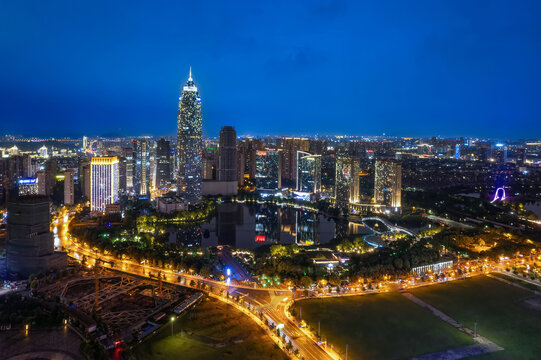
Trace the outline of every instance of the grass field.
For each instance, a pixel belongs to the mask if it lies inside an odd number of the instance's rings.
[[[539,303],[541,298],[534,296],[529,292],[488,277],[476,277],[471,279],[456,281],[442,285],[420,288],[410,291],[416,296],[429,303],[473,330],[474,322],[478,323],[477,328],[479,333],[504,348],[504,350],[471,358],[476,360],[487,359],[541,359],[541,311],[534,309],[531,303]]]
[[[518,279],[510,275],[494,272],[495,273],[491,273],[491,275],[497,277],[513,282],[529,289],[532,290],[541,292],[541,284],[533,284],[530,282],[526,281],[522,279]]]
[[[348,343],[348,359],[402,359],[422,354],[435,352],[472,344],[472,339],[436,317],[432,313],[410,301],[398,293],[388,293],[386,294],[368,295],[336,298],[314,299],[300,301],[295,305],[297,314],[301,306],[303,319],[314,329],[318,329],[318,320],[321,324],[321,335],[329,341],[335,348],[343,353]]]
[[[174,326],[175,335],[171,338],[171,327],[167,326],[134,349],[132,358],[137,360],[150,359],[156,360],[177,359],[189,360],[198,359],[286,359],[285,355],[259,327],[250,319],[232,307],[217,300],[208,298],[175,321]]]

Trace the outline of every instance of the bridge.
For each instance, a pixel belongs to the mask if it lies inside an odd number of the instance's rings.
[[[366,217],[361,220],[363,224],[371,229],[374,233],[379,234],[383,234],[387,232],[385,231],[379,231],[377,230],[373,227],[366,223],[368,221],[376,221],[383,224],[384,225],[390,230],[388,231],[398,232],[402,232],[411,236],[416,237],[419,235],[415,232],[406,228],[394,225],[388,220],[384,218],[376,217]]]

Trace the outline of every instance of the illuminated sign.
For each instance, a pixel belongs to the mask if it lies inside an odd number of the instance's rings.
[[[257,152],[257,156],[266,156],[267,154],[267,152],[265,151],[258,150]]]
[[[264,235],[256,235],[256,242],[265,242],[266,236]]]
[[[26,185],[35,184],[37,183],[37,179],[35,178],[22,178],[24,179],[19,179],[18,182],[19,185]]]
[[[496,192],[495,192],[493,200],[490,202],[493,203],[497,201],[505,201],[506,199],[506,193],[504,188],[502,187],[498,188],[497,188]]]

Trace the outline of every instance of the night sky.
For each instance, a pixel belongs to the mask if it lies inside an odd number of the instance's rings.
[[[433,1],[346,1],[274,1],[2,1],[0,5],[0,133],[42,136],[121,135],[174,135],[176,130],[178,95],[191,67],[203,101],[203,124],[205,135],[216,136],[222,125],[234,125],[239,134],[266,135],[296,135],[325,134],[425,136],[432,135],[513,138],[541,136],[541,1]]]

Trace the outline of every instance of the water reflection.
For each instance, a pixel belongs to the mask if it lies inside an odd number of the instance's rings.
[[[206,247],[221,245],[229,245],[236,248],[251,249],[264,245],[273,244],[291,244],[296,243],[300,245],[325,244],[336,236],[343,236],[354,233],[366,233],[365,227],[345,222],[337,222],[324,216],[310,211],[268,204],[260,204],[254,205],[246,204],[227,203],[219,205],[215,216],[207,222],[198,226],[186,227],[171,227],[169,230],[171,242],[176,242],[185,246]]]

